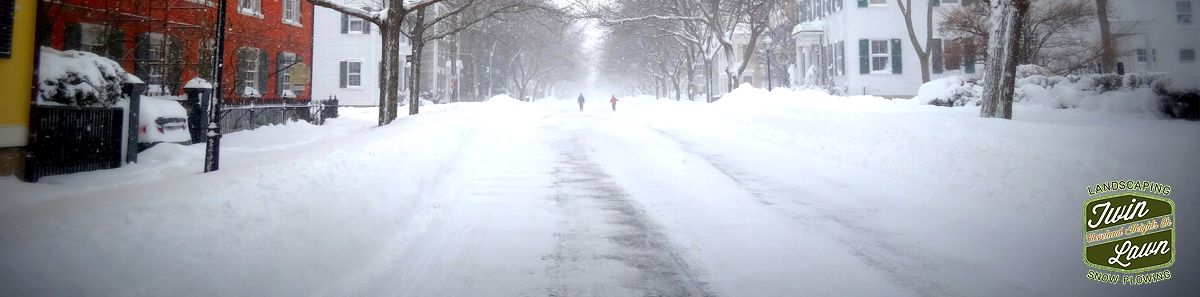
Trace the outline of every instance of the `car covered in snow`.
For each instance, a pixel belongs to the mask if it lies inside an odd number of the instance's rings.
[[[142,96],[139,105],[139,148],[143,150],[162,142],[186,144],[190,144],[191,138],[188,128],[187,117],[187,112],[180,103],[167,97],[160,97]]]

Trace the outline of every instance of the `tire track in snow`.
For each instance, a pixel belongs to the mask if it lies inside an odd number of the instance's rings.
[[[803,193],[803,189],[794,189],[774,183],[768,178],[760,177],[739,168],[725,156],[704,152],[695,148],[695,144],[684,140],[663,130],[651,127],[654,131],[680,144],[681,149],[704,160],[733,181],[767,207],[779,211],[803,224],[816,227],[822,230],[839,230],[825,234],[845,245],[853,255],[868,265],[885,272],[892,281],[901,287],[910,289],[919,296],[961,296],[961,293],[936,281],[938,266],[945,266],[928,263],[928,259],[924,259],[903,251],[890,243],[877,239],[881,232],[859,225],[856,221],[878,210],[850,211],[823,208],[818,205],[803,200],[789,199],[787,193]],[[823,179],[834,187],[847,188],[851,185]]]
[[[630,201],[629,196],[590,156],[591,150],[583,136],[571,127],[564,127],[560,125],[547,130],[557,135],[548,141],[559,151],[559,165],[554,172],[556,193],[555,200],[564,213],[564,219],[560,224],[563,232],[556,234],[556,250],[547,257],[556,263],[547,270],[556,283],[549,291],[549,296],[713,296],[706,284],[698,280],[698,274],[679,254],[658,225],[647,217],[646,212]],[[577,278],[598,270],[626,271],[615,288],[596,282],[579,282]],[[597,219],[605,224],[596,224]]]

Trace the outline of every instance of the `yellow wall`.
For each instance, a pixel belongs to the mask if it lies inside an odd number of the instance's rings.
[[[28,130],[31,90],[33,75],[34,51],[34,38],[37,0],[15,0],[15,7],[12,58],[6,59],[0,58],[0,147],[21,146],[25,145]]]

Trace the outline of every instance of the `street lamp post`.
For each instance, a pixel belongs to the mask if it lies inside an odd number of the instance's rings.
[[[207,126],[206,141],[206,154],[204,166],[204,172],[211,172],[219,169],[220,131],[220,124],[222,92],[223,60],[226,25],[226,12],[227,0],[220,0],[218,6],[218,12],[216,28],[216,51],[213,65],[201,65],[204,66],[210,66],[215,68],[215,78],[213,84],[214,88],[209,103],[206,107],[207,118],[209,122]]]
[[[767,49],[767,75],[768,89],[769,91],[773,90],[772,82],[771,67],[772,45],[772,40],[768,34],[763,41]]]

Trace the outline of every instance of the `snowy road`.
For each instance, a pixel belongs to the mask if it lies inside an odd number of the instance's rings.
[[[1186,278],[1195,274],[1196,255],[1183,253],[1172,270],[1179,279],[1148,286],[1108,286],[1083,278],[1087,268],[1080,262],[1077,218],[1055,216],[1079,211],[1076,201],[1026,207],[1020,199],[996,202],[974,196],[1003,190],[1005,185],[960,186],[951,180],[905,178],[875,163],[896,162],[893,155],[873,153],[868,160],[836,159],[835,142],[787,146],[738,131],[645,115],[654,101],[613,112],[595,105],[582,113],[567,101],[532,104],[512,102],[452,105],[378,129],[363,123],[339,121],[328,127],[273,127],[335,132],[329,135],[306,135],[301,142],[263,141],[250,134],[231,137],[228,160],[219,172],[190,177],[199,160],[179,160],[159,154],[196,151],[200,148],[165,146],[143,154],[166,159],[111,171],[49,178],[51,183],[75,186],[5,184],[17,199],[0,199],[0,295],[41,296],[83,295],[322,296],[1075,296],[1174,295],[1196,289]],[[900,162],[933,162],[913,153],[901,150]],[[1191,170],[1169,175],[1189,182],[1197,177]],[[804,132],[820,138],[824,127],[809,124]],[[1189,245],[1197,231],[1184,229],[1179,238]],[[830,115],[849,118],[846,123],[868,123],[854,115]],[[1192,197],[1196,190],[1180,186],[1180,197]],[[682,116],[692,115],[685,105],[672,106]],[[1180,198],[1181,210],[1196,201]],[[1124,175],[1141,167],[1118,167]],[[811,111],[817,122],[827,111]],[[155,178],[143,172],[165,172]]]

